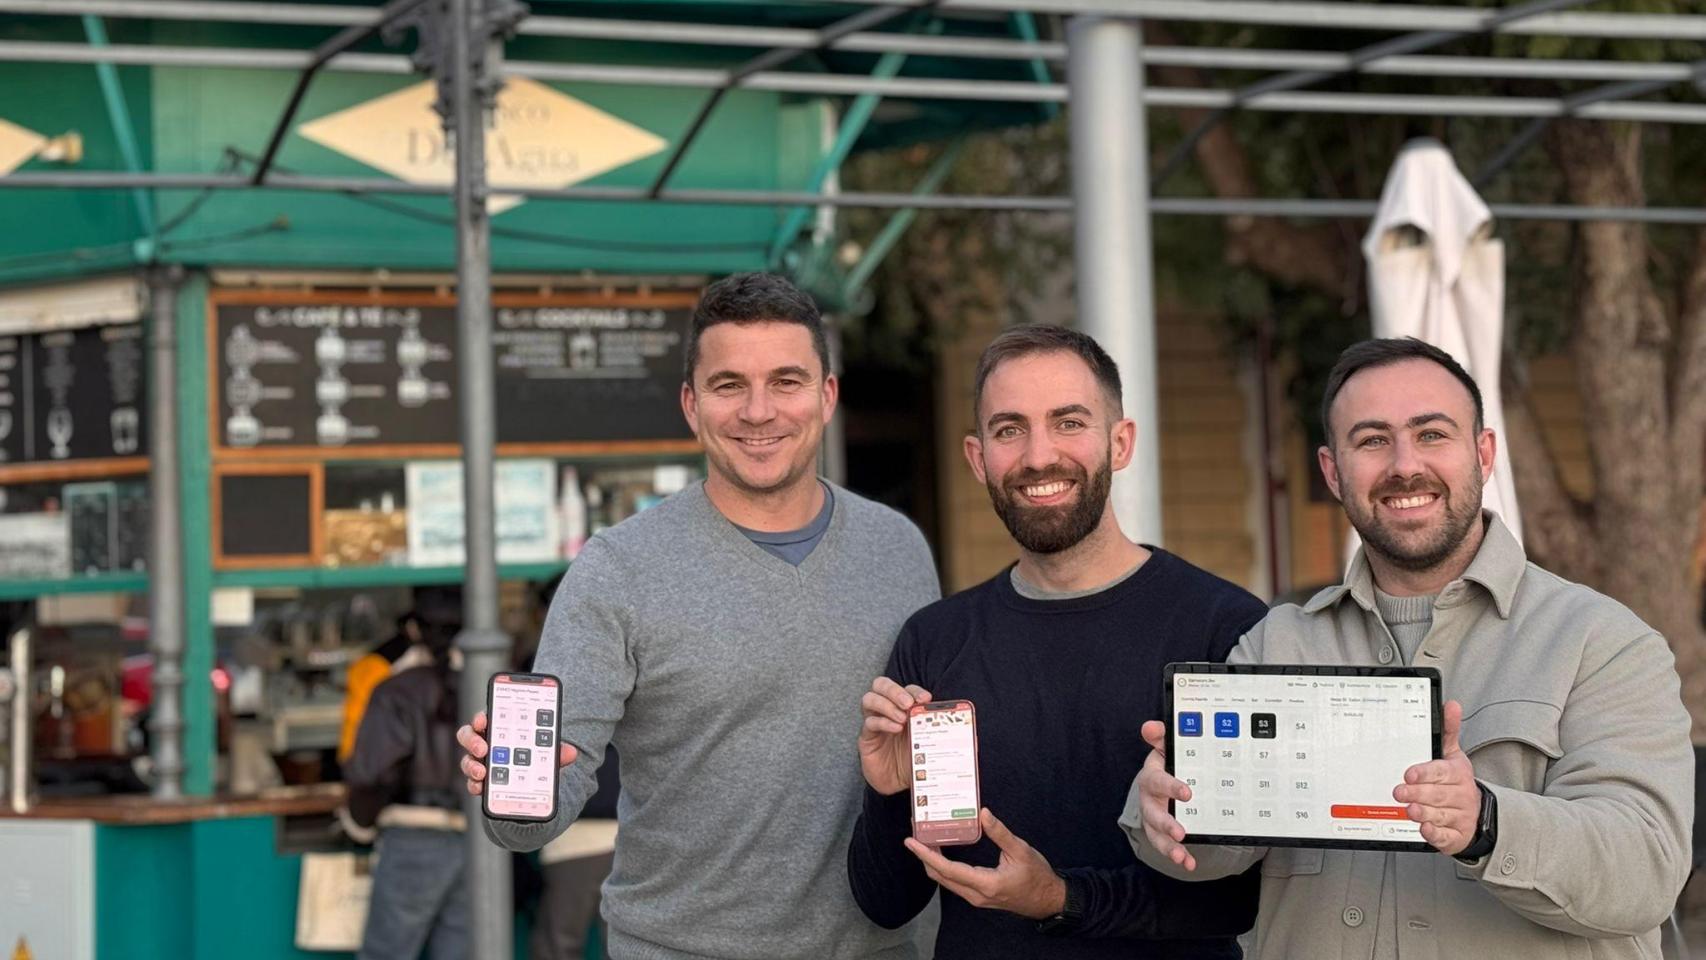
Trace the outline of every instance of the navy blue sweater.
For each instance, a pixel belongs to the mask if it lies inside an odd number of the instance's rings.
[[[1039,851],[1080,895],[1084,919],[1070,932],[1041,934],[1035,921],[1002,911],[976,908],[943,890],[941,919],[936,958],[1239,958],[1234,936],[1252,927],[1257,907],[1258,873],[1211,882],[1187,883],[1166,879],[1138,862],[1117,822],[1133,781],[1149,751],[1139,732],[1143,721],[1162,718],[1162,666],[1171,661],[1219,661],[1267,610],[1255,597],[1161,549],[1133,575],[1113,588],[1084,598],[1030,600],[1013,589],[1009,572],[916,612],[900,633],[885,673],[902,684],[920,684],[937,699],[969,699],[977,709],[981,802],[1017,836]],[[873,922],[894,928],[916,916],[939,889],[901,842],[910,834],[910,795],[882,796],[868,789],[849,852],[849,876],[855,898]],[[948,857],[979,866],[995,867],[1000,852],[987,837],[976,845],[943,848]]]

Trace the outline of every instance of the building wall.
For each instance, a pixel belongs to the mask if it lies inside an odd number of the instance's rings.
[[[1158,322],[1164,537],[1166,548],[1231,581],[1252,586],[1257,541],[1248,522],[1248,504],[1254,487],[1243,447],[1250,416],[1238,366],[1222,345],[1220,327],[1214,317],[1165,311]],[[939,351],[937,363],[937,459],[942,511],[940,559],[945,593],[961,590],[987,579],[1017,558],[1017,549],[991,508],[986,490],[974,479],[962,453],[963,439],[973,423],[970,408],[977,357],[999,329],[997,323],[972,321]]]

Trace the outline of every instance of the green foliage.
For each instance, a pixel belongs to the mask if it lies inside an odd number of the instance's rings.
[[[1029,299],[1037,296],[1070,255],[1071,223],[1060,216],[1002,213],[983,210],[924,210],[870,280],[876,308],[843,330],[843,349],[851,360],[869,360],[904,369],[925,370],[938,342],[955,337],[962,318],[945,316],[928,301],[948,294],[938,286],[981,267],[1000,276],[1006,301],[984,307],[1011,310],[1022,319]],[[977,134],[971,138],[939,190],[946,194],[1049,195],[1065,192],[1069,169],[1065,122],[1060,121]],[[911,192],[938,156],[941,148],[916,146],[857,155],[842,170],[843,185],[851,191]],[[840,226],[843,233],[863,250],[895,214],[886,210],[847,210]]]

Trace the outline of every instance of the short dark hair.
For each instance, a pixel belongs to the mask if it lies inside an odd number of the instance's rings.
[[[1342,352],[1328,376],[1320,413],[1323,432],[1329,447],[1336,446],[1329,420],[1331,406],[1348,379],[1363,370],[1387,366],[1407,360],[1418,359],[1434,362],[1448,371],[1465,387],[1473,401],[1475,433],[1479,434],[1484,422],[1483,396],[1473,378],[1451,355],[1438,347],[1414,337],[1369,339],[1353,344]]]
[[[994,339],[982,353],[976,370],[973,398],[973,415],[977,430],[981,433],[981,398],[987,380],[998,366],[1007,361],[1032,354],[1055,352],[1071,353],[1083,360],[1107,395],[1117,416],[1123,416],[1123,396],[1120,375],[1116,363],[1093,338],[1079,331],[1056,325],[1037,324],[1021,326],[1005,331]]]
[[[790,323],[805,327],[811,335],[813,346],[827,376],[831,371],[828,341],[820,311],[812,298],[781,276],[768,273],[752,272],[728,276],[709,285],[703,290],[694,311],[684,359],[684,381],[691,385],[699,354],[700,340],[705,330],[723,323],[748,324],[767,322]]]

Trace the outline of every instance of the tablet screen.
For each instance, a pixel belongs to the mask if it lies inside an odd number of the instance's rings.
[[[1407,768],[1436,756],[1436,674],[1422,671],[1334,671],[1304,675],[1294,668],[1211,667],[1212,672],[1184,672],[1199,665],[1179,665],[1172,673],[1170,759],[1173,774],[1192,788],[1192,800],[1174,803],[1174,815],[1186,829],[1189,842],[1243,842],[1272,840],[1285,845],[1425,845],[1418,828],[1391,795]]]

